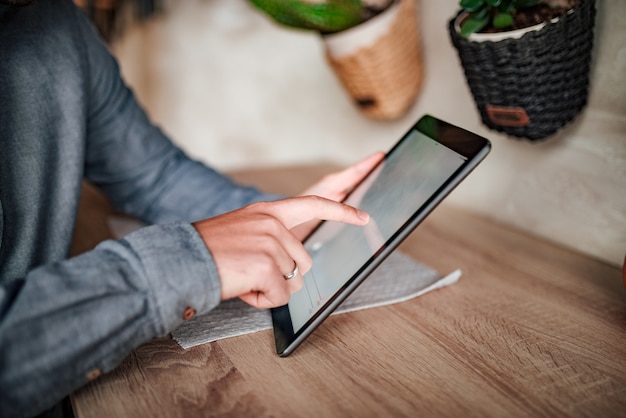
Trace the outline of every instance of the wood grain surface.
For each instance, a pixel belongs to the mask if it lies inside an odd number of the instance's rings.
[[[263,417],[302,416],[306,417],[489,416],[525,417],[529,416],[626,417],[626,291],[618,268],[492,222],[444,203],[409,237],[399,250],[445,274],[460,267],[464,275],[456,284],[403,303],[331,317],[287,359],[275,355],[272,331],[260,332],[183,350],[172,339],[153,340],[134,351],[118,369],[97,379],[71,396],[77,417],[203,417],[208,416]],[[258,184],[268,191],[295,194],[332,167],[322,165],[233,173],[238,180]]]

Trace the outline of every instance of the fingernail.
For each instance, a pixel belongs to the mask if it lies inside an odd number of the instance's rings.
[[[364,211],[360,210],[358,210],[357,213],[358,217],[363,220],[368,221],[369,221],[370,217],[368,213]]]

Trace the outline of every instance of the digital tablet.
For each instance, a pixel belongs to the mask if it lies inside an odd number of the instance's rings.
[[[330,221],[322,222],[303,242],[313,261],[312,268],[304,276],[304,287],[291,295],[288,305],[271,309],[277,354],[287,356],[311,334],[372,272],[478,164],[488,153],[491,146],[487,139],[426,114],[395,144],[378,166],[373,169],[347,197],[344,202],[370,213],[370,222],[364,226],[356,226]]]

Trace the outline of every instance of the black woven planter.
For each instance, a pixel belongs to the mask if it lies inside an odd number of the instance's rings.
[[[449,22],[449,31],[453,44],[457,50],[471,91],[484,124],[490,128],[513,136],[534,141],[546,138],[574,119],[587,103],[595,10],[595,0],[583,0],[571,12],[560,17],[556,22],[548,24],[540,30],[528,32],[518,39],[506,39],[499,41],[473,42],[461,37],[455,29],[455,18]]]

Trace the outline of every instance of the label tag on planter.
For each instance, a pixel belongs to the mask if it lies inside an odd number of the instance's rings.
[[[515,127],[521,127],[528,126],[530,122],[529,118],[524,108],[518,107],[507,107],[503,106],[487,105],[486,110],[488,116],[492,123],[502,126]]]

